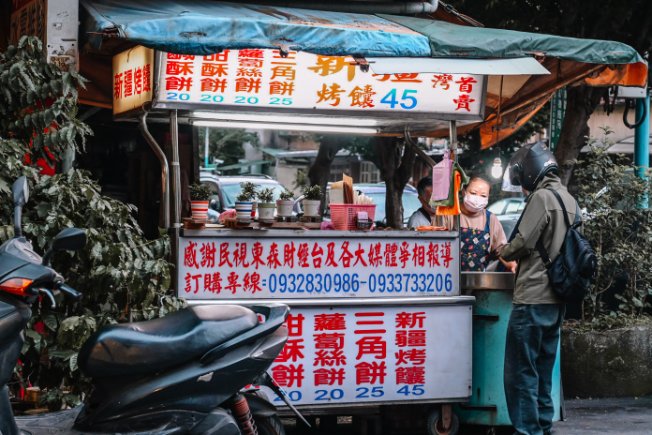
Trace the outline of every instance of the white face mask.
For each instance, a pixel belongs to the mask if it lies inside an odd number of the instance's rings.
[[[488,198],[477,195],[469,194],[464,194],[464,204],[467,209],[472,212],[478,212],[483,210],[488,204]]]

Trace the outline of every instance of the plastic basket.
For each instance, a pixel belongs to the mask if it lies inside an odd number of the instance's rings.
[[[333,226],[336,230],[357,230],[356,219],[357,213],[363,211],[367,212],[369,219],[373,222],[375,218],[375,212],[376,206],[375,204],[365,205],[341,204],[330,204],[331,215],[331,219]]]

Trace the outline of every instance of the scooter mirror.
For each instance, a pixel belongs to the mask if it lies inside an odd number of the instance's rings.
[[[20,207],[24,206],[27,202],[29,198],[29,188],[26,176],[21,176],[13,183],[12,188],[13,199],[15,207]]]
[[[60,251],[67,250],[72,251],[82,249],[86,244],[87,236],[86,238],[86,233],[83,229],[75,228],[66,228],[60,232],[54,237],[51,250],[54,251]]]

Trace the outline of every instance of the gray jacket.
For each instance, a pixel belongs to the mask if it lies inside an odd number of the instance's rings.
[[[548,174],[541,182],[535,191],[531,194],[518,228],[518,233],[511,242],[501,248],[500,255],[506,261],[518,260],[519,263],[513,300],[514,304],[544,304],[561,303],[551,288],[545,266],[535,246],[540,237],[552,261],[556,258],[561,248],[567,229],[561,206],[555,196],[548,189],[556,190],[562,198],[571,222],[575,221],[575,217],[579,210],[576,202],[555,174]]]

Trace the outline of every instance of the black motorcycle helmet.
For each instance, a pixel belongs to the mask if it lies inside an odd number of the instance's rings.
[[[509,165],[509,175],[511,184],[517,186],[521,186],[530,192],[534,191],[539,183],[547,173],[552,172],[558,173],[558,166],[554,156],[542,142],[537,143],[525,145],[514,154],[510,160]]]

